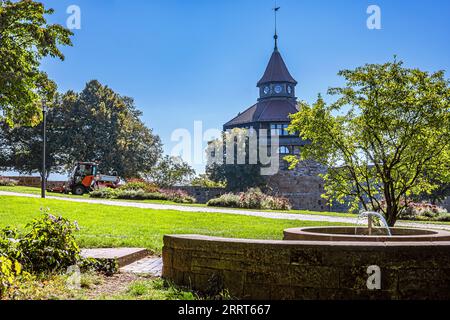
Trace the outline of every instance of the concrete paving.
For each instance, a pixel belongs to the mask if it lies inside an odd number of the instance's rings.
[[[145,248],[96,248],[94,249],[81,249],[81,256],[85,258],[91,258],[105,260],[116,260],[119,266],[122,267],[128,265],[146,257],[150,254]]]
[[[173,210],[182,212],[205,213],[210,213],[229,214],[251,216],[273,219],[289,220],[310,221],[342,223],[346,223],[353,224],[357,223],[357,218],[349,217],[341,217],[322,215],[318,215],[296,214],[280,212],[274,212],[252,211],[240,209],[228,209],[209,207],[183,206],[179,205],[172,205],[135,202],[117,201],[101,199],[88,199],[61,197],[51,196],[47,196],[48,199],[58,200],[78,203],[99,204],[111,206],[128,207],[158,210]],[[440,224],[431,224],[415,222],[398,222],[395,226],[404,227],[450,230],[450,225]],[[0,191],[0,196],[28,197],[29,198],[40,198],[40,195]]]
[[[137,261],[133,263],[120,268],[120,272],[125,273],[132,273],[136,274],[149,275],[159,277],[162,275],[162,271],[163,263],[162,258],[156,257],[148,257]]]
[[[150,256],[147,250],[142,248],[96,248],[92,249],[82,249],[81,252],[82,257],[87,258],[91,258],[104,260],[116,260],[119,266],[119,271],[123,273],[129,273],[147,275],[159,277],[161,276],[163,267],[162,258]]]

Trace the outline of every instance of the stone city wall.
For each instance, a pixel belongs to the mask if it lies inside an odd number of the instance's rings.
[[[39,177],[27,176],[7,176],[4,178],[6,178],[17,181],[19,186],[34,187],[39,188],[37,187],[41,187],[41,178]],[[59,187],[65,184],[67,182],[61,181],[47,181],[47,188],[52,188]]]
[[[306,161],[300,164],[294,170],[289,170],[286,161],[282,160],[279,172],[272,176],[267,177],[267,184],[274,194],[288,198],[294,209],[300,210],[321,211],[348,212],[348,206],[338,204],[328,205],[326,200],[321,197],[325,192],[323,179],[318,175],[326,172],[326,168],[312,161]]]
[[[207,203],[210,199],[216,198],[227,192],[224,188],[209,188],[205,187],[187,186],[181,186],[179,187],[175,187],[172,189],[176,190],[180,190],[184,191],[196,199],[197,203],[203,204]]]
[[[441,206],[444,208],[450,213],[450,197],[447,197],[445,200],[440,203],[440,207]]]
[[[418,243],[399,243],[317,242],[245,240],[214,238],[203,236],[164,236],[163,261],[163,277],[177,284],[210,294],[215,294],[226,288],[233,297],[244,299],[289,299],[294,300],[319,299],[450,299],[450,242]],[[368,275],[367,268],[374,265],[381,267],[381,290],[369,290],[367,286]]]

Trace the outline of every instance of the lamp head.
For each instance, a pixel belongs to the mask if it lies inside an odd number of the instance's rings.
[[[48,111],[48,107],[45,99],[43,100],[42,101],[42,112],[46,112]]]

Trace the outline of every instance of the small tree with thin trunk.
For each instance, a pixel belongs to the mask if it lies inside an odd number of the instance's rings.
[[[354,70],[343,70],[338,74],[346,79],[345,87],[329,89],[329,94],[339,97],[334,103],[327,105],[321,97],[311,106],[300,102],[300,111],[292,117],[290,132],[299,132],[301,137],[312,142],[302,150],[300,157],[294,156],[286,157],[293,168],[300,160],[313,159],[325,165],[330,169],[323,176],[325,183],[325,198],[343,203],[349,203],[354,209],[362,207],[366,210],[377,210],[384,214],[389,225],[393,226],[408,203],[413,196],[431,192],[450,179],[450,96],[449,81],[444,78],[444,72],[429,73],[416,69],[404,68],[402,62],[395,61],[383,64],[369,64]]]

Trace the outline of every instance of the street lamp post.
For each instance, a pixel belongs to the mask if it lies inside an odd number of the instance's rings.
[[[41,198],[45,198],[46,196],[46,123],[47,107],[45,102],[44,100],[42,104],[43,124],[43,141],[42,162],[42,168],[41,187]]]

